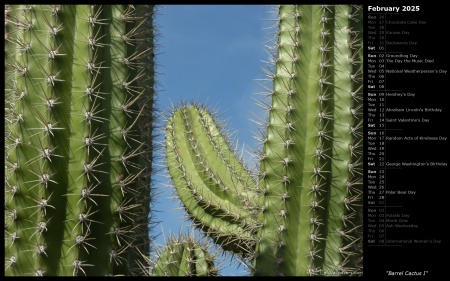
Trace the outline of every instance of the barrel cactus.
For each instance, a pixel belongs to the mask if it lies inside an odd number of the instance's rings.
[[[256,172],[247,168],[232,149],[226,133],[216,117],[204,105],[183,103],[174,108],[167,118],[166,135],[166,158],[169,172],[178,195],[192,221],[218,244],[226,250],[242,255],[255,275],[285,276],[316,275],[362,275],[362,170],[363,132],[362,113],[363,30],[361,6],[348,5],[281,5],[278,9],[277,25],[278,31],[269,65],[264,71],[268,78],[260,83],[271,101],[260,101],[269,117],[259,120],[261,148],[257,154],[260,162]]]
[[[150,179],[153,155],[152,142],[154,119],[154,49],[153,6],[111,5],[5,5],[5,65],[6,73],[5,90],[7,102],[5,112],[5,275],[132,275],[141,273],[142,253],[149,253],[150,204],[153,196]]]

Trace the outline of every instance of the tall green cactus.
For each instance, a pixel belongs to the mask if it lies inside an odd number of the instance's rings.
[[[179,196],[192,220],[226,250],[242,254],[248,260],[255,275],[362,275],[362,223],[362,82],[362,11],[359,6],[341,5],[281,5],[278,11],[278,36],[270,66],[266,71],[268,78],[263,86],[271,103],[262,102],[269,118],[261,122],[266,131],[259,136],[263,149],[259,154],[260,166],[256,175],[248,171],[229,148],[225,135],[206,108],[202,106],[183,104],[173,110],[166,127],[166,149],[168,169]]]
[[[142,253],[149,253],[149,213],[152,194],[150,186],[154,113],[154,63],[153,6],[92,5],[6,5],[5,10],[6,19],[5,64],[6,72],[5,90],[8,100],[5,116],[6,149],[5,171],[5,275],[132,275],[141,273]]]

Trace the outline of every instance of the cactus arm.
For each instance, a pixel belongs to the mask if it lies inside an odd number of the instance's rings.
[[[229,148],[224,138],[212,119],[211,115],[202,108],[194,106],[183,106],[175,110],[168,122],[166,129],[167,133],[166,141],[167,159],[169,170],[179,195],[189,214],[195,217],[194,221],[224,247],[234,252],[249,252],[251,248],[251,242],[256,224],[252,217],[251,212],[257,207],[251,203],[252,197],[256,196],[254,182],[248,173]]]

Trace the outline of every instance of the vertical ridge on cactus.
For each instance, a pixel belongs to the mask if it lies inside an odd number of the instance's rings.
[[[6,40],[5,61],[11,80],[7,85],[12,94],[7,135],[5,193],[6,197],[5,232],[11,238],[5,241],[6,275],[133,275],[141,273],[142,253],[149,253],[149,215],[152,192],[150,186],[154,113],[153,26],[153,6],[93,5],[9,5],[6,23],[10,31]]]
[[[362,275],[361,261],[362,255],[361,245],[362,165],[362,38],[361,7],[345,5],[281,5],[278,10],[277,27],[278,31],[269,67],[263,71],[267,74],[267,79],[261,83],[271,101],[261,103],[268,114],[267,123],[263,124],[267,132],[261,136],[262,151],[258,153],[260,164],[258,179],[243,187],[253,195],[247,198],[252,207],[249,221],[245,213],[237,213],[230,209],[227,213],[233,214],[233,225],[242,225],[250,221],[252,226],[250,233],[240,231],[230,234],[233,229],[215,227],[212,237],[231,236],[239,244],[249,236],[252,243],[247,249],[245,258],[250,264],[254,275],[286,276],[299,275]],[[166,145],[168,169],[179,196],[189,215],[199,228],[205,230],[205,226],[223,226],[225,216],[218,211],[231,202],[225,198],[215,200],[210,191],[219,189],[220,185],[214,183],[214,179],[231,177],[231,182],[236,183],[242,178],[240,174],[225,172],[220,170],[228,160],[236,158],[229,152],[219,161],[206,162],[212,157],[208,148],[215,145],[202,135],[214,131],[214,122],[209,122],[203,127],[197,120],[202,118],[190,113],[205,111],[202,106],[182,104],[173,111],[166,128]],[[226,250],[230,250],[229,243],[214,240]],[[231,191],[236,197],[244,192],[234,187]]]
[[[360,206],[353,202],[361,202],[361,189],[348,186],[353,183],[362,184],[361,157],[362,151],[357,144],[362,142],[361,109],[362,103],[352,95],[362,86],[362,62],[359,57],[360,53],[360,30],[353,30],[352,23],[359,20],[355,17],[360,11],[356,10],[350,6],[336,6],[335,14],[337,31],[335,35],[334,56],[335,61],[334,66],[335,96],[334,100],[335,106],[334,118],[335,122],[333,134],[339,141],[335,141],[333,145],[333,156],[332,173],[340,176],[332,181],[328,214],[329,218],[333,218],[330,222],[330,229],[327,238],[326,256],[323,270],[330,272],[348,271],[356,266],[354,262],[350,261],[351,257],[348,253],[348,247],[353,248],[360,242],[357,233],[359,221],[349,222],[350,218],[360,216]],[[355,132],[351,129],[359,127]],[[327,262],[328,257],[331,261]]]

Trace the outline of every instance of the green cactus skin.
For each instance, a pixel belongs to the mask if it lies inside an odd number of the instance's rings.
[[[210,247],[207,242],[198,241],[194,236],[185,235],[180,238],[173,236],[171,236],[167,242],[167,244],[158,254],[158,258],[153,264],[152,276],[218,276],[218,268],[214,265],[217,258],[209,253]]]
[[[5,182],[5,275],[98,275],[133,275],[141,273],[142,253],[149,253],[149,215],[152,192],[150,182],[152,151],[154,82],[153,59],[153,5],[139,7],[116,5],[9,5],[5,11],[8,30],[5,53],[7,76],[12,80],[4,85],[11,96],[11,106],[7,108]]]
[[[194,221],[201,221],[200,228],[211,225],[225,228],[214,227],[213,238],[222,235],[230,237],[224,215],[217,212],[217,206],[228,206],[218,184],[213,182],[227,178],[229,190],[236,191],[229,199],[242,193],[251,195],[238,213],[229,206],[234,226],[251,225],[250,233],[240,230],[230,236],[237,238],[225,244],[224,250],[244,244],[253,255],[249,260],[254,275],[267,276],[362,275],[362,247],[362,133],[362,11],[360,7],[347,5],[281,5],[278,10],[276,51],[271,59],[272,63],[266,71],[268,78],[262,86],[268,90],[267,97],[272,99],[265,107],[269,120],[263,124],[267,131],[260,136],[263,149],[259,154],[260,166],[256,179],[252,182],[242,164],[234,164],[235,157],[223,144],[211,149],[215,142],[207,138],[208,134],[221,138],[208,112],[203,107],[182,105],[173,111],[166,128],[166,144],[168,168],[179,196]],[[227,166],[223,163],[232,163],[232,170],[238,173],[220,172]],[[243,191],[237,184],[243,177],[245,182]],[[217,159],[218,151],[225,151]],[[206,168],[213,174],[205,173]]]

